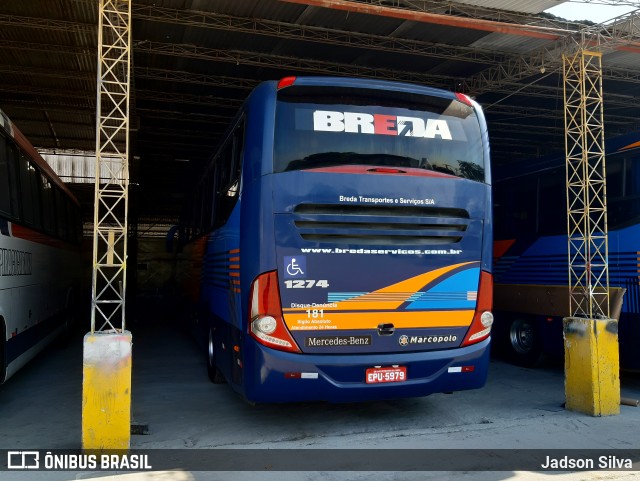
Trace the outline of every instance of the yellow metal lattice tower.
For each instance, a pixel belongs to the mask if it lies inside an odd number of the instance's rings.
[[[566,408],[595,416],[617,415],[620,411],[619,355],[618,349],[617,321],[609,318],[608,233],[607,229],[606,180],[603,110],[601,53],[581,48],[575,54],[563,56],[565,118],[567,207],[568,205],[568,249],[570,305],[571,316],[564,319],[565,372]]]
[[[131,0],[99,0],[96,135],[96,164],[94,218],[91,332],[85,335],[83,351],[82,448],[90,450],[128,450],[130,442],[132,341],[130,332],[125,331],[125,312],[128,188],[130,59],[131,31]]]
[[[592,319],[604,319],[609,317],[609,288],[605,161],[601,53],[581,49],[576,54],[563,56],[565,120],[566,174],[568,217],[568,251],[571,316]]]
[[[96,146],[96,168],[94,215],[92,300],[91,332],[106,330],[121,332],[125,329],[125,306],[128,198],[129,112],[131,23],[131,2],[127,0],[101,0],[100,5],[98,40],[98,56]]]

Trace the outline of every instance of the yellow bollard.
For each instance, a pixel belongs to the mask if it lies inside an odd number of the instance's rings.
[[[594,416],[606,416],[620,414],[620,404],[619,355],[617,320],[613,319],[596,320],[570,317],[564,319],[565,371],[565,384],[566,408]]]
[[[128,450],[130,445],[131,385],[132,335],[126,330],[124,333],[100,332],[86,334],[84,339],[83,360],[82,437],[82,448],[86,450]]]

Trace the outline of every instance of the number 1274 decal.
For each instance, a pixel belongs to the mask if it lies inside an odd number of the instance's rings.
[[[285,280],[284,283],[286,288],[290,289],[291,288],[314,288],[312,287],[328,288],[329,284],[328,280]]]

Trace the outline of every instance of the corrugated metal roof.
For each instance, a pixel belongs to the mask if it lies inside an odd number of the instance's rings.
[[[456,0],[452,3],[457,3],[470,5],[487,8],[531,14],[536,14],[558,5],[565,3],[566,0],[530,0],[526,1],[518,0]]]
[[[91,184],[95,183],[95,168],[96,160],[95,155],[88,154],[84,155],[80,153],[55,153],[41,152],[43,158],[54,170],[63,181],[73,184]],[[100,178],[105,181],[109,180],[110,176],[107,166],[102,165]],[[124,180],[121,174],[118,178]]]
[[[629,77],[638,76],[640,69],[640,52],[638,53],[621,50],[619,51],[615,51],[604,54],[602,60],[603,67],[605,71],[604,74],[607,75],[607,69],[612,67],[626,71]]]
[[[471,47],[479,49],[512,54],[524,55],[530,52],[539,50],[547,46],[553,45],[554,42],[546,39],[540,39],[495,33],[491,33],[470,44]]]

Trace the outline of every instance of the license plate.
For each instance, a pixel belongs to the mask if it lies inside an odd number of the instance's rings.
[[[399,382],[403,382],[407,380],[407,369],[403,366],[398,367],[390,367],[370,368],[366,369],[366,383],[369,384],[382,383]]]

